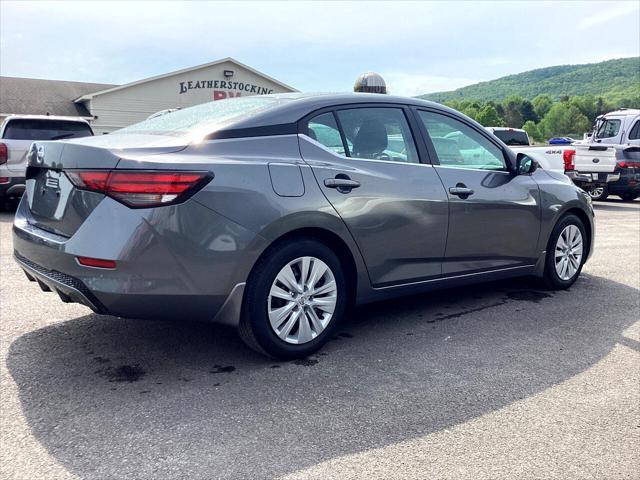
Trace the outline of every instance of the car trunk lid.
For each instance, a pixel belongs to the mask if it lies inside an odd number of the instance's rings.
[[[28,155],[28,165],[26,173],[26,192],[29,209],[28,222],[37,227],[65,237],[71,237],[96,207],[106,197],[103,193],[76,188],[69,175],[79,171],[110,171],[115,169],[122,157],[133,158],[140,156],[144,157],[182,150],[185,145],[175,143],[152,147],[143,145],[136,141],[129,142],[129,148],[106,148],[112,140],[91,142],[37,142],[31,145]]]

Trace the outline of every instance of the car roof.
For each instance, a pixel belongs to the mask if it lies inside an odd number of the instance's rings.
[[[68,116],[45,115],[25,114],[11,114],[5,118],[5,123],[12,120],[25,119],[40,120],[63,121],[67,121],[83,123],[89,125],[89,122],[86,120],[78,117]]]
[[[632,116],[639,115],[640,113],[640,109],[621,109],[607,113],[602,117],[606,118],[612,116]]]
[[[526,132],[524,129],[515,128],[507,127],[485,127],[494,131],[507,131]]]
[[[271,97],[275,99],[284,100],[277,105],[256,114],[231,123],[220,130],[230,130],[289,124],[295,123],[307,115],[317,110],[349,104],[365,104],[369,103],[382,104],[396,104],[429,107],[461,115],[460,113],[443,105],[420,99],[382,94],[360,93],[292,93],[288,94],[281,94],[265,95],[265,97]]]

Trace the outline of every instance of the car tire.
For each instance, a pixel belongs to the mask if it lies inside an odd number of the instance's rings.
[[[576,281],[580,274],[588,253],[587,247],[589,242],[583,222],[576,216],[571,213],[561,218],[555,226],[548,241],[543,280],[544,284],[548,289],[555,290],[567,289]],[[578,242],[581,250],[578,250]]]
[[[591,187],[587,188],[587,192],[593,201],[605,201],[609,194],[606,186],[601,187]]]
[[[273,358],[288,360],[307,357],[321,348],[333,335],[344,314],[347,301],[347,293],[343,269],[339,258],[328,246],[311,238],[300,238],[279,243],[269,248],[253,269],[246,286],[239,328],[240,335],[247,345],[257,351]]]
[[[639,194],[636,193],[632,194],[630,193],[620,194],[620,196],[624,202],[625,201],[629,202],[635,200],[637,197],[638,199]]]

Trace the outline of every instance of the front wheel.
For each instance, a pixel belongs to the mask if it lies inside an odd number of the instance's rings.
[[[239,332],[244,341],[252,348],[266,355],[284,360],[305,357],[320,349],[331,337],[344,313],[346,302],[346,290],[344,274],[339,258],[325,245],[313,239],[296,239],[279,244],[271,248],[257,264],[247,283]]]
[[[548,243],[544,275],[544,282],[548,288],[556,290],[569,288],[577,279],[581,272],[587,253],[587,238],[583,222],[576,215],[569,214],[562,218],[556,225],[553,230]]]
[[[601,201],[605,200],[608,196],[608,190],[606,186],[596,186],[587,188],[587,192],[593,201]]]

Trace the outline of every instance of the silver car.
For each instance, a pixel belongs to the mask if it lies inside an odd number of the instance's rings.
[[[30,148],[26,192],[17,210],[14,227],[15,258],[29,277],[44,290],[56,292],[63,302],[79,302],[99,313],[135,318],[200,319],[234,325],[248,345],[269,356],[286,359],[308,356],[330,339],[349,306],[433,289],[518,276],[538,276],[549,288],[564,289],[574,284],[592,250],[594,232],[593,211],[588,196],[563,175],[542,170],[527,155],[517,155],[473,120],[444,106],[416,99],[370,94],[309,95],[289,94],[228,99],[200,105],[153,118],[106,136],[58,142],[37,142]]]

